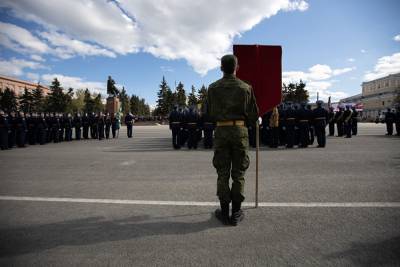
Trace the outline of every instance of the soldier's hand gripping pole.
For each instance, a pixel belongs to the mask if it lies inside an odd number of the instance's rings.
[[[259,119],[257,119],[256,126],[256,173],[255,190],[255,208],[259,207],[258,206],[258,187],[259,169]]]

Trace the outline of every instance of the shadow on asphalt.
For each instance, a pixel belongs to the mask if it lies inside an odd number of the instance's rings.
[[[336,253],[326,256],[327,259],[348,259],[352,261],[354,265],[359,266],[398,266],[400,259],[400,236],[397,236],[390,239],[375,243],[353,243],[349,249],[341,252]]]
[[[211,214],[210,218],[206,221],[189,223],[181,222],[162,221],[156,222],[145,222],[156,219],[147,215],[130,217],[118,220],[107,220],[102,217],[92,217],[86,218],[47,224],[29,226],[11,229],[1,229],[0,232],[1,241],[0,246],[0,258],[16,256],[23,254],[40,252],[44,250],[55,248],[61,246],[75,246],[88,245],[105,242],[135,239],[150,236],[173,235],[184,235],[204,231],[212,228],[225,227]]]

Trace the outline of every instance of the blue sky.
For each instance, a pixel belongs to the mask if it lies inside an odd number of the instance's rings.
[[[27,0],[13,1],[4,0],[0,5],[0,64],[0,74],[48,83],[56,75],[65,87],[83,88],[87,87],[95,92],[104,92],[107,76],[111,75],[119,86],[125,86],[129,94],[135,94],[145,98],[151,105],[155,104],[158,87],[163,74],[172,88],[181,80],[188,92],[193,84],[197,89],[203,84],[207,85],[220,77],[218,58],[232,50],[232,44],[270,44],[283,46],[283,77],[285,82],[305,80],[313,101],[318,91],[324,101],[329,95],[336,99],[360,93],[362,82],[400,71],[400,0],[309,0],[305,1],[273,0],[266,1],[256,0],[246,1],[232,0],[228,11],[224,1],[166,1],[161,6],[157,0],[144,1],[134,0],[106,1],[76,0],[53,4],[48,1],[40,0],[34,5]]]

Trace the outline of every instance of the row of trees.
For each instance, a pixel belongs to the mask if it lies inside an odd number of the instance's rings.
[[[88,89],[80,89],[74,90],[72,87],[65,91],[56,77],[49,88],[50,90],[49,94],[45,96],[42,90],[39,86],[31,91],[25,88],[24,93],[18,97],[17,97],[13,91],[7,88],[3,91],[0,91],[0,109],[8,112],[17,110],[21,110],[25,112],[53,112],[72,113],[79,112],[84,113],[101,112],[105,112],[105,107],[102,101],[102,97],[100,93],[96,94],[92,94]],[[132,94],[131,98],[127,94],[124,88],[117,95],[121,103],[123,114],[130,112],[134,114],[142,116],[146,116],[150,115],[150,107],[146,104],[144,99]]]
[[[297,103],[308,102],[309,98],[309,95],[307,90],[305,89],[306,85],[301,79],[299,83],[289,83],[287,86],[284,82],[282,88],[282,101],[285,102],[290,102]]]
[[[175,89],[175,91],[173,92],[163,76],[161,83],[160,83],[159,87],[157,105],[153,113],[154,115],[159,116],[164,116],[168,115],[171,111],[174,105],[178,105],[178,106],[183,108],[189,106],[196,106],[199,104],[201,105],[205,103],[207,98],[207,89],[204,85],[197,91],[192,84],[190,92],[187,96],[186,91],[182,82],[179,82]]]

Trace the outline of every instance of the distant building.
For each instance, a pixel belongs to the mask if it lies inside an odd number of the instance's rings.
[[[26,88],[30,91],[37,88],[38,86],[42,89],[43,95],[47,95],[50,91],[51,90],[47,87],[39,84],[21,80],[1,75],[0,76],[0,91],[4,91],[7,87],[8,88],[13,91],[16,95],[17,96],[21,95],[24,93],[24,89]]]
[[[347,103],[362,104],[363,108],[361,115],[362,119],[368,120],[375,119],[380,113],[384,111],[388,108],[394,108],[395,103],[395,99],[400,93],[400,73],[397,73],[381,78],[367,82],[362,82],[362,93],[360,94],[343,99],[339,100],[341,104]]]

